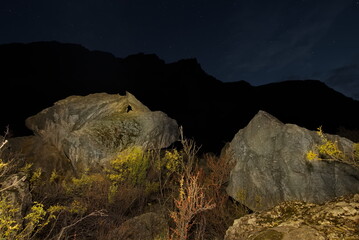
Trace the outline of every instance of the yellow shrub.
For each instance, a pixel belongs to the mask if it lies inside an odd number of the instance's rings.
[[[122,152],[118,155],[116,159],[112,160],[110,163],[111,168],[109,172],[108,176],[112,182],[116,184],[125,182],[134,185],[142,185],[145,183],[145,179],[147,174],[147,170],[149,167],[149,154],[140,147],[139,146],[135,146],[127,149]]]
[[[313,161],[314,160],[321,160],[336,161],[343,162],[347,163],[356,167],[359,167],[359,143],[354,143],[353,148],[353,153],[351,154],[345,154],[339,147],[337,142],[334,142],[328,139],[323,132],[322,127],[318,127],[317,133],[319,136],[322,142],[322,144],[318,145],[316,145],[314,150],[310,150],[306,155],[307,160]]]
[[[95,187],[99,184],[105,180],[104,176],[98,173],[94,174],[90,174],[86,172],[82,174],[81,174],[80,178],[77,178],[73,177],[70,182],[65,182],[64,180],[63,185],[65,190],[67,194],[74,196],[82,196],[87,193],[91,191],[91,189]]]
[[[325,156],[329,156],[332,159],[341,159],[345,158],[344,154],[339,148],[337,142],[330,141],[324,134],[322,130],[322,127],[319,127],[317,131],[317,133],[320,137],[322,142],[324,142],[321,145],[317,146],[319,153]]]
[[[2,161],[2,159],[0,159],[0,171],[2,171],[8,164]]]
[[[88,209],[87,210],[87,206],[86,206],[81,202],[77,200],[74,200],[70,205],[67,209],[70,213],[72,213],[80,215],[84,215]]]
[[[183,158],[182,154],[175,149],[171,149],[173,150],[166,150],[164,156],[157,156],[154,160],[155,169],[160,178],[164,177],[165,183],[170,177],[170,176],[176,173],[181,176],[181,168],[183,160]]]
[[[26,163],[24,167],[20,168],[19,172],[20,170],[20,172],[24,172],[25,174],[30,175],[30,172],[33,165],[32,163]]]
[[[60,175],[57,173],[56,169],[52,171],[49,181],[51,182],[49,183],[54,183],[58,181],[60,179]]]
[[[173,151],[166,151],[164,158],[165,162],[165,166],[166,168],[170,173],[177,172],[179,171],[183,158],[181,154],[175,149],[171,150]]]
[[[109,188],[108,193],[108,199],[109,203],[114,203],[114,200],[118,191],[118,186],[116,184],[112,184]]]
[[[34,202],[34,204],[31,208],[30,212],[23,218],[26,220],[27,220],[26,229],[32,230],[37,226],[41,225],[43,226],[47,224],[47,222],[43,220],[45,220],[45,216],[47,213],[45,209],[43,204],[36,202]]]
[[[30,188],[38,187],[44,184],[45,182],[41,180],[43,174],[42,173],[42,169],[40,168],[38,168],[34,170],[31,175],[30,182]]]
[[[26,216],[21,219],[17,219],[20,213],[20,209],[13,206],[11,201],[10,201],[5,197],[1,195],[0,204],[0,239],[17,239],[15,240],[31,239],[44,227],[49,224],[51,220],[56,219],[55,213],[65,208],[58,205],[50,207],[46,210],[43,204],[35,202]],[[26,222],[23,228],[20,221]]]
[[[318,154],[311,150],[306,154],[306,156],[307,160],[311,161],[315,160],[318,160],[319,158]]]
[[[16,216],[19,214],[20,210],[12,205],[11,201],[9,201],[6,197],[2,196],[0,196],[1,197],[0,202],[0,239],[15,239],[15,237],[20,228],[20,224],[16,221]]]

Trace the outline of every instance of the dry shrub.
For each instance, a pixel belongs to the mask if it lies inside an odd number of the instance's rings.
[[[205,154],[204,157],[207,169],[207,174],[203,176],[202,182],[204,182],[205,192],[207,199],[213,201],[217,206],[210,211],[203,213],[207,225],[205,239],[216,237],[219,238],[223,238],[228,227],[233,224],[234,219],[236,219],[248,213],[247,209],[243,206],[231,200],[225,189],[229,180],[230,172],[234,166],[234,162],[230,160],[228,156],[224,155],[218,157],[212,154]]]
[[[182,154],[183,152],[182,164],[183,168],[182,173],[182,178],[180,182],[178,191],[179,195],[175,200],[175,207],[170,216],[173,222],[173,239],[223,239],[227,228],[232,225],[234,220],[248,213],[248,209],[244,206],[239,204],[231,199],[226,192],[226,188],[230,177],[230,172],[233,168],[235,164],[227,155],[223,154],[219,157],[212,154],[204,154],[201,161],[198,156],[199,149],[193,140],[185,139],[181,132]],[[204,162],[200,166],[199,162]]]
[[[239,217],[245,213],[245,209],[232,202],[225,190],[233,164],[226,156],[217,157],[207,153],[203,157],[204,166],[199,167],[200,160],[198,154],[200,147],[196,146],[195,141],[184,138],[181,130],[181,139],[182,149],[169,149],[162,151],[143,152],[140,148],[133,148],[121,155],[112,162],[113,168],[102,172],[94,172],[88,171],[78,177],[68,178],[61,176],[55,171],[47,176],[42,175],[40,169],[30,169],[28,178],[32,180],[32,191],[35,201],[41,202],[47,207],[59,204],[65,206],[54,223],[47,226],[38,236],[44,239],[116,239],[109,230],[116,229],[124,222],[149,210],[171,213],[167,216],[173,230],[172,239],[205,239],[222,238],[234,219]]]
[[[198,221],[196,217],[201,213],[208,210],[212,209],[216,206],[211,201],[207,201],[204,194],[204,187],[200,185],[198,180],[200,173],[198,173],[185,177],[184,175],[180,181],[179,195],[175,201],[176,210],[171,212],[170,215],[174,222],[175,226],[172,230],[173,232],[172,239],[181,240],[185,240],[189,237],[191,230],[192,226]],[[203,235],[201,230],[199,235]],[[204,223],[202,220],[202,226]]]

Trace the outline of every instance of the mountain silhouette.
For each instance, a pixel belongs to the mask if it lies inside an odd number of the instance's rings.
[[[5,130],[8,125],[14,137],[32,134],[25,126],[25,119],[48,107],[52,106],[54,102],[72,95],[85,95],[97,92],[118,93],[122,95],[127,90],[153,111],[160,110],[177,120],[178,124],[183,126],[185,136],[193,139],[206,151],[218,153],[225,144],[232,139],[237,131],[246,126],[253,116],[260,110],[266,111],[285,123],[292,123],[313,130],[322,125],[325,132],[336,134],[339,128],[353,130],[358,129],[359,117],[357,113],[359,109],[359,102],[343,95],[317,80],[291,80],[252,87],[248,82],[242,81],[225,83],[205,73],[196,59],[185,59],[167,64],[156,55],[139,53],[122,58],[117,58],[109,53],[89,50],[80,45],[55,42],[34,42],[32,43],[14,43],[0,45],[1,77],[1,113],[0,128]]]

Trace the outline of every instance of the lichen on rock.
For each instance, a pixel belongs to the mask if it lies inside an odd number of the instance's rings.
[[[247,215],[234,221],[234,223],[226,232],[225,240],[262,240],[266,239],[295,240],[307,240],[318,239],[322,240],[347,239],[359,239],[359,194],[340,197],[322,204],[316,204],[297,201],[292,201],[284,202],[274,207],[267,211],[262,211]]]

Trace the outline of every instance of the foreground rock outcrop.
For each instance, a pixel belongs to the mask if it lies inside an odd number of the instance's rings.
[[[231,172],[230,180],[227,191],[230,196],[255,211],[268,209],[284,201],[291,201],[296,200],[314,203],[321,203],[346,194],[359,193],[359,170],[353,166],[339,162],[317,161],[310,161],[306,159],[306,154],[314,148],[316,144],[321,144],[321,140],[317,133],[293,124],[285,124],[266,112],[260,110],[246,127],[239,131],[224,151],[236,165]],[[346,153],[353,152],[353,142],[347,139],[332,135],[327,136],[333,141],[337,141],[339,147]]]
[[[24,137],[10,141],[15,148],[31,158],[41,158],[40,154],[51,158],[43,159],[43,166],[50,160],[52,165],[65,166],[63,158],[69,160],[76,171],[80,171],[89,167],[95,168],[104,166],[120,152],[129,147],[134,145],[146,148],[162,148],[167,147],[178,139],[179,135],[177,122],[169,117],[165,113],[158,111],[152,112],[132,95],[128,93],[124,96],[116,94],[96,93],[85,96],[71,96],[57,102],[51,107],[45,109],[39,113],[26,119],[26,126],[33,131],[36,136]]]
[[[341,197],[321,205],[301,202],[284,202],[270,210],[251,214],[235,220],[233,225],[226,232],[225,240],[263,240],[267,239],[274,240],[314,240],[355,239],[359,239],[359,194]]]

